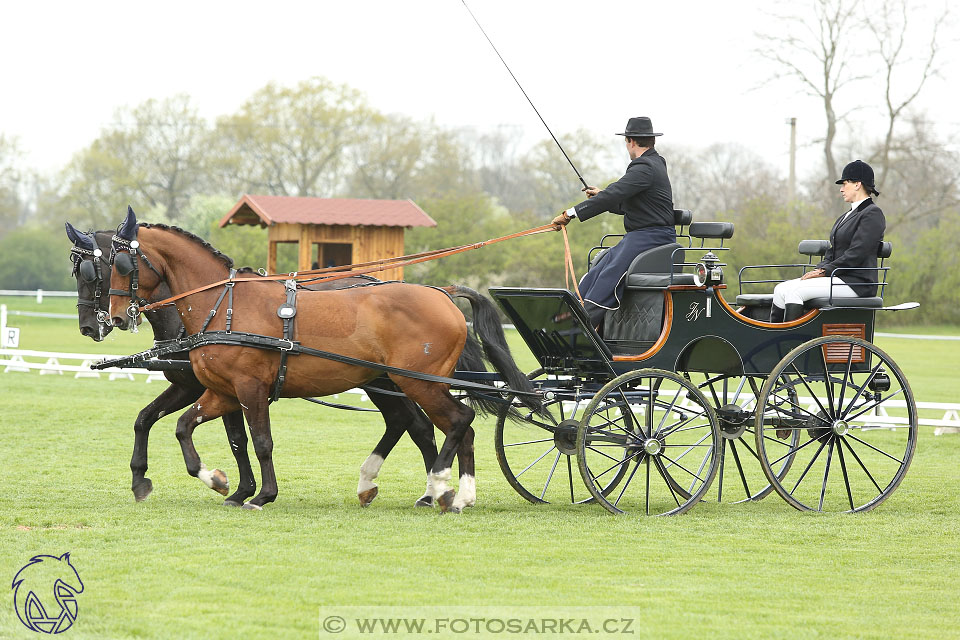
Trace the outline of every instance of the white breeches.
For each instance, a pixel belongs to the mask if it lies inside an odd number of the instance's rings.
[[[787,304],[801,304],[810,299],[831,296],[831,279],[833,283],[832,294],[834,298],[857,298],[856,292],[837,277],[819,277],[805,280],[798,279],[788,280],[777,285],[774,290],[773,305],[782,309]]]

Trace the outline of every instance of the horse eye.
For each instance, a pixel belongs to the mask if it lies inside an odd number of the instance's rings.
[[[84,282],[91,283],[96,281],[97,277],[95,266],[91,260],[85,260],[80,263],[79,270],[80,277]]]
[[[129,253],[118,253],[114,260],[114,267],[120,275],[125,276],[129,275],[134,269],[133,259]]]

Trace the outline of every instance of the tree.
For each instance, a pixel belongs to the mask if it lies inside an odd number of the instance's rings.
[[[73,288],[68,257],[70,243],[60,226],[59,235],[52,236],[49,230],[33,226],[24,226],[11,231],[0,240],[0,288],[19,289],[28,290],[32,289],[67,290]]]
[[[359,91],[318,77],[302,82],[292,89],[271,83],[255,93],[241,108],[239,113],[219,119],[216,126],[215,144],[219,179],[229,193],[249,192],[275,195],[329,197],[340,192],[343,186],[343,173],[349,152],[362,142],[360,134],[375,114]]]
[[[939,74],[940,30],[949,18],[949,9],[935,16],[929,26],[930,37],[924,45],[925,51],[919,60],[911,59],[907,42],[912,22],[911,17],[916,14],[908,0],[885,0],[868,24],[876,40],[884,78],[884,105],[886,112],[887,126],[880,152],[879,170],[876,175],[877,183],[884,184],[890,165],[890,155],[894,140],[894,128],[898,120],[905,111],[917,98],[929,80]],[[904,78],[905,88],[895,86],[897,78]]]
[[[23,157],[16,138],[10,138],[0,133],[0,238],[7,232],[23,223],[27,212],[27,208],[23,198],[24,177],[22,167]]]
[[[823,141],[824,157],[828,176],[838,175],[833,151],[838,122],[844,115],[837,115],[837,93],[865,76],[851,74],[849,61],[852,26],[863,18],[860,0],[811,0],[801,6],[790,2],[791,10],[799,12],[772,16],[779,25],[769,33],[757,34],[762,46],[757,50],[760,55],[775,62],[786,71],[786,76],[798,81],[805,92],[821,99],[826,120],[826,129]]]
[[[165,100],[149,100],[131,110],[118,110],[116,117],[119,124],[107,129],[86,149],[76,154],[64,172],[63,179],[67,186],[63,201],[64,212],[82,224],[87,223],[99,228],[120,216],[129,203],[138,211],[154,210],[169,221],[176,221],[191,197],[208,187],[206,168],[208,127],[184,94]]]

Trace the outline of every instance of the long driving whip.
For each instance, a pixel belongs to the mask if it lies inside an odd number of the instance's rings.
[[[500,59],[503,64],[539,118],[575,173],[585,189],[590,187],[580,173],[558,140],[537,109],[496,47],[464,0],[462,0],[463,4],[484,36]]]

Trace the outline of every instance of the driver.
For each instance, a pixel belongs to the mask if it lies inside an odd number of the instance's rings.
[[[620,242],[603,253],[597,262],[580,281],[579,286],[586,310],[593,325],[600,327],[606,311],[619,309],[624,286],[624,277],[633,259],[641,252],[676,241],[671,183],[667,174],[666,160],[655,151],[655,138],[663,134],[654,132],[651,119],[647,117],[634,117],[629,119],[624,132],[616,134],[624,136],[627,151],[631,160],[623,177],[602,189],[587,186],[584,190],[588,199],[558,215],[551,222],[562,227],[575,218],[583,222],[605,211],[623,216],[626,233]]]

